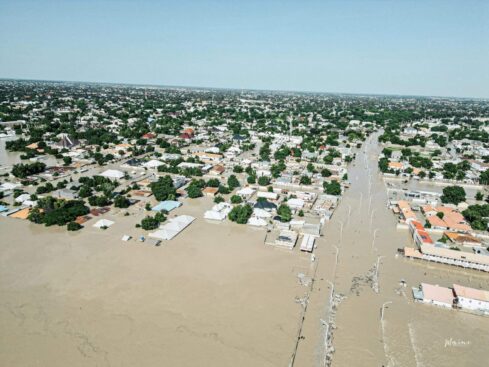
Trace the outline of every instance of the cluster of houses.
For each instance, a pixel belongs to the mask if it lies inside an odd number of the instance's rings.
[[[44,162],[46,167],[41,171],[20,178],[12,174],[11,166],[1,166],[0,189],[3,198],[0,210],[7,216],[27,218],[39,199],[47,196],[67,200],[83,200],[94,212],[76,219],[79,225],[99,216],[102,208],[89,204],[87,196],[80,195],[80,177],[102,176],[116,183],[111,199],[124,194],[137,216],[162,212],[169,213],[190,199],[187,190],[193,181],[215,182],[201,188],[202,196],[217,200],[208,208],[209,200],[203,200],[202,218],[211,221],[226,222],[232,209],[238,205],[250,204],[253,211],[246,224],[253,227],[265,228],[268,232],[266,243],[293,249],[299,240],[301,250],[311,252],[325,222],[331,218],[343,191],[348,185],[348,166],[365,137],[374,130],[373,122],[355,119],[353,111],[360,105],[369,107],[364,100],[352,101],[346,97],[261,94],[249,92],[167,90],[136,88],[20,82],[24,95],[20,98],[15,93],[16,81],[0,84],[0,91],[5,97],[2,103],[24,120],[2,122],[2,133],[19,140],[9,154],[16,155],[19,163]],[[162,176],[171,176],[178,197],[160,202],[154,199],[151,185]],[[169,221],[154,233],[167,240],[184,221]],[[282,204],[290,209],[291,217],[284,221],[277,211]],[[231,176],[235,176],[240,186],[232,188],[227,184]],[[336,183],[334,192],[328,193],[325,186]],[[240,203],[230,201],[233,196],[241,197]],[[37,188],[50,184],[43,193]],[[107,221],[99,227],[111,227]],[[102,195],[99,190],[91,195]],[[231,189],[228,193],[222,187]],[[111,204],[102,207],[110,209]]]
[[[271,234],[267,236],[266,244],[293,249],[300,235],[302,237],[301,251],[313,252],[315,239],[321,235],[321,229],[325,222],[330,219],[338,203],[338,196],[304,191],[289,191],[279,187],[274,187],[272,191],[267,191],[263,188],[256,185],[249,185],[237,190],[234,194],[240,197],[244,203],[249,204],[254,209],[247,222],[249,226],[266,228]],[[219,202],[203,214],[204,219],[214,221],[225,221],[234,206],[229,202]],[[290,209],[295,218],[287,222],[283,222],[277,214],[277,210],[281,203],[286,204]],[[275,235],[276,239],[269,241]]]
[[[437,205],[437,201],[432,194],[423,198],[417,196],[418,204],[412,204],[405,200],[397,200],[392,206],[393,211],[398,215],[401,227],[407,227],[416,247],[406,246],[399,251],[407,258],[432,262],[485,272],[489,272],[489,264],[488,237],[474,231],[461,213],[453,206]],[[413,296],[416,301],[448,308],[459,309],[483,315],[489,315],[489,291],[471,288],[456,284],[452,288],[423,283],[418,287],[413,288]],[[424,226],[420,218],[424,218],[425,224]],[[426,198],[430,197],[428,205]],[[417,205],[422,203],[426,205]]]
[[[489,169],[487,138],[489,132],[488,119],[483,117],[473,118],[466,118],[455,122],[451,119],[429,118],[403,124],[400,131],[395,131],[394,135],[400,139],[384,142],[384,153],[380,155],[379,159],[387,159],[388,163],[384,170],[384,177],[402,176],[401,177],[449,183],[480,185],[487,184],[487,178],[482,178],[482,174]],[[455,166],[463,165],[463,169],[455,170]]]
[[[421,210],[431,228],[426,228],[421,222],[409,203],[403,200],[399,200],[393,209],[399,216],[401,223],[408,228],[416,247],[405,246],[402,251],[406,257],[440,263],[472,269],[489,272],[489,251],[487,251],[487,237],[477,236],[472,232],[472,228],[465,220],[462,214],[452,208],[444,206],[422,206]],[[441,240],[434,241],[432,235],[441,235]],[[444,213],[438,216],[437,213]]]
[[[421,283],[421,285],[412,289],[414,298],[417,301],[442,307],[449,308],[459,309],[487,316],[489,316],[489,291],[471,288],[456,284],[451,287],[443,287],[438,285],[434,285],[426,283]]]

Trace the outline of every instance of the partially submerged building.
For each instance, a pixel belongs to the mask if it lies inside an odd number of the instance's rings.
[[[169,218],[168,222],[160,226],[159,230],[149,234],[149,236],[155,238],[163,240],[170,240],[176,236],[192,223],[195,219],[194,217],[187,215],[181,215],[170,219]]]

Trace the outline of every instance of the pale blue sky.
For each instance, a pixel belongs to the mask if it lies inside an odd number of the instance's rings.
[[[489,98],[489,0],[471,1],[389,0],[287,1],[248,0],[196,1],[183,0],[167,1],[106,1],[84,0],[48,1],[0,0],[0,78],[66,80],[192,86],[334,92],[453,96]]]

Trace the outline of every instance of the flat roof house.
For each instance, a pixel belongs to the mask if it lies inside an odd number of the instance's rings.
[[[111,169],[109,169],[100,174],[100,175],[107,178],[119,180],[124,178],[124,172],[117,170]]]
[[[454,284],[453,287],[456,299],[455,304],[456,302],[457,307],[473,311],[477,311],[487,313],[489,313],[489,291],[482,290],[466,287],[460,285]]]
[[[162,201],[152,208],[153,209],[150,210],[159,212],[164,211],[169,212],[181,206],[182,205],[180,202],[171,200],[165,200],[167,201]]]
[[[203,189],[202,192],[204,196],[213,197],[217,194],[219,189],[216,187],[207,187]]]
[[[421,289],[423,297],[422,302],[448,308],[452,308],[454,301],[455,297],[451,288],[443,287],[437,285],[433,285],[425,283],[421,283]]]

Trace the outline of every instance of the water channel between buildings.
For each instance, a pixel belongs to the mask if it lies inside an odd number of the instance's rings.
[[[334,366],[483,366],[489,359],[489,318],[422,304],[414,303],[410,287],[417,286],[422,282],[450,286],[455,283],[478,288],[489,289],[489,280],[487,274],[443,265],[408,260],[397,254],[397,250],[412,242],[407,230],[396,230],[396,219],[387,206],[387,187],[378,172],[377,161],[381,148],[377,142],[376,135],[371,136],[359,152],[349,172],[350,188],[346,192],[331,221],[326,225],[316,253],[319,263],[316,280],[304,324],[304,338],[298,349],[295,366],[322,366],[330,364]],[[332,333],[332,360],[326,359],[324,334],[329,328]],[[334,308],[329,304],[334,284]],[[406,281],[406,287],[400,284],[401,279]]]
[[[103,234],[89,226],[78,233],[68,233],[62,228],[47,228],[6,218],[1,219],[0,318],[1,325],[0,362],[18,366],[31,366],[42,360],[52,366],[129,365],[152,366],[156,365],[193,366],[201,364],[221,366],[311,366],[483,366],[489,359],[489,319],[462,312],[413,303],[411,287],[423,282],[450,286],[454,283],[489,290],[488,274],[441,265],[407,260],[397,255],[397,250],[412,242],[407,230],[396,230],[396,217],[387,209],[387,188],[377,169],[378,146],[375,134],[359,151],[349,171],[351,185],[317,243],[315,264],[296,249],[291,253],[263,245],[263,232],[232,224],[211,224],[199,219],[179,237],[159,248],[149,248],[137,244],[121,245],[120,237],[126,232],[137,238],[133,215],[126,217],[116,212],[108,214],[117,223]],[[297,272],[315,275],[298,341],[296,337],[302,307],[292,300],[305,294],[305,287],[297,284]],[[212,206],[212,200],[187,201],[176,212],[201,218],[203,211]],[[17,163],[18,157],[5,151],[2,144],[2,164]],[[325,335],[329,330],[331,343],[327,354]],[[406,288],[400,285],[401,278],[407,282]],[[382,305],[385,317],[381,322]]]

